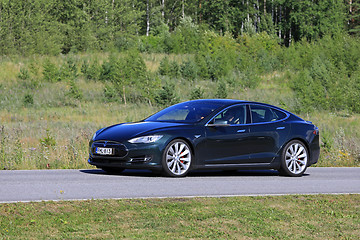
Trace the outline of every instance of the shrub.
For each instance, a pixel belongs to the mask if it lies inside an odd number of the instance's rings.
[[[58,69],[55,64],[54,64],[48,59],[46,59],[43,64],[43,77],[45,81],[52,82],[60,81],[60,74]]]
[[[197,87],[193,89],[192,90],[190,94],[190,100],[200,99],[204,98],[204,90],[201,89],[201,87]]]
[[[29,106],[34,104],[34,100],[33,95],[28,93],[29,94],[25,94],[23,101],[23,102],[25,106]]]
[[[81,90],[78,87],[75,82],[75,80],[71,79],[69,81],[70,87],[69,92],[68,90],[67,96],[71,96],[69,97],[80,100],[83,98],[83,94]]]
[[[220,81],[218,84],[217,89],[215,96],[217,98],[227,98],[227,92],[226,83],[224,81]]]
[[[47,148],[56,146],[56,141],[55,139],[50,132],[50,130],[48,129],[46,129],[46,136],[42,139],[40,139],[40,144],[45,147],[47,147]]]
[[[169,60],[167,56],[163,58],[160,63],[159,70],[159,74],[164,76],[169,75],[171,66]]]
[[[183,78],[185,79],[194,80],[197,76],[197,67],[194,61],[190,59],[189,59],[185,61],[184,61],[181,66],[181,73]]]
[[[173,105],[174,104],[179,102],[179,98],[176,93],[175,90],[175,85],[166,83],[162,88],[163,89],[159,90],[155,97],[155,102],[160,105],[165,106]]]
[[[113,84],[109,83],[106,83],[103,91],[104,95],[106,101],[109,102],[116,101],[119,97],[119,93]]]
[[[19,74],[17,75],[18,79],[25,81],[30,79],[30,75],[29,71],[25,68],[21,68]]]
[[[175,61],[171,61],[170,63],[169,76],[174,78],[178,78],[180,75],[180,68],[179,64]]]
[[[98,80],[100,76],[101,68],[98,63],[97,61],[92,62],[94,63],[89,63],[89,62],[85,60],[82,65],[81,68],[81,72],[85,78],[85,79],[90,80]]]

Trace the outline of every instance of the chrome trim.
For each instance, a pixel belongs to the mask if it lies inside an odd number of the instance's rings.
[[[208,126],[209,122],[210,122],[219,114],[223,112],[229,108],[242,105],[249,106],[250,113],[250,117],[251,123],[239,124],[232,124],[229,126],[240,126],[253,125],[266,124],[271,123],[275,123],[287,120],[290,116],[290,113],[285,112],[283,109],[278,108],[278,107],[265,104],[255,103],[251,103],[246,102],[248,103],[241,103],[232,105],[227,107],[220,111],[207,122],[204,126]],[[257,105],[259,106],[272,108],[279,111],[284,113],[286,116],[285,118],[278,120],[269,122],[253,123],[252,118],[251,109],[251,105]],[[247,112],[247,109],[246,110]]]

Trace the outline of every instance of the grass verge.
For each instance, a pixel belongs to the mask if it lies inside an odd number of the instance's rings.
[[[302,195],[255,197],[205,198],[145,199],[104,200],[45,202],[0,204],[0,238],[5,239],[128,239],[136,238],[145,239],[287,239],[360,239],[360,194],[353,195]]]

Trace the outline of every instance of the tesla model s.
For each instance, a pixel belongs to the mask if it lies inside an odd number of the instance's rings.
[[[94,134],[89,144],[89,163],[109,173],[118,173],[126,169],[149,169],[162,172],[165,176],[178,177],[183,177],[190,171],[196,169],[218,169],[225,170],[248,169],[277,169],[282,175],[295,176],[302,176],[308,166],[316,163],[319,157],[320,150],[319,143],[319,130],[317,126],[281,108],[263,103],[246,101],[223,99],[202,99],[180,103],[166,108],[139,122],[122,123],[100,129]]]

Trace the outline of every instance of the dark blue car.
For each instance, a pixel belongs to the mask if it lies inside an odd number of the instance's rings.
[[[312,123],[304,120],[289,112],[277,107],[262,103],[236,100],[216,99],[207,99],[183,102],[169,107],[140,122],[118,124],[98,130],[90,141],[89,163],[110,173],[117,173],[127,169],[139,168],[161,171],[165,176],[180,177],[184,176],[192,169],[218,169],[227,170],[260,168],[265,169],[275,169],[284,175],[293,176],[301,176],[308,166],[316,163],[319,157],[319,129]]]

